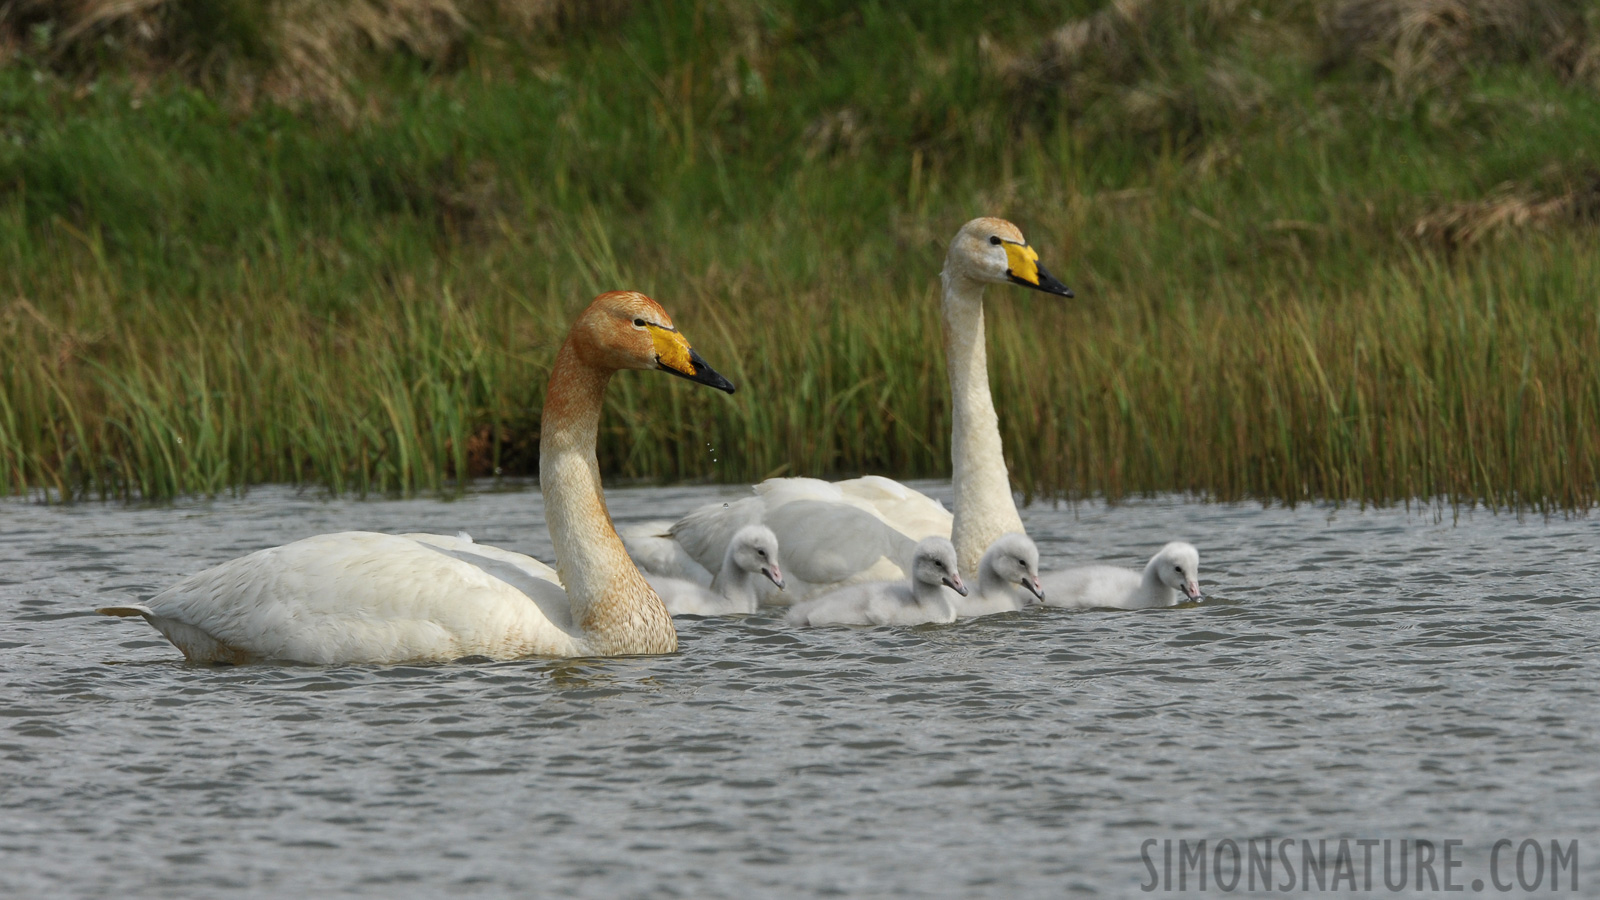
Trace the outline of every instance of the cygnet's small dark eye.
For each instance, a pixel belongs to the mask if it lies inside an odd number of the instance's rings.
[[[989,242],[992,245],[998,246],[1002,243],[1001,239],[996,235],[990,237]]]
[[[763,558],[767,558],[767,552],[763,549],[758,549],[757,551],[759,556]]]
[[[640,318],[634,318],[633,324],[637,327],[645,327],[647,323],[644,319]]]
[[[1183,575],[1184,571],[1182,566],[1175,566],[1175,570],[1179,575]]]

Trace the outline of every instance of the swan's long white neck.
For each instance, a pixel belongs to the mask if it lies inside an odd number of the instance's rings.
[[[546,517],[556,556],[556,567],[567,593],[573,619],[589,652],[598,655],[626,655],[676,652],[677,641],[669,613],[629,558],[605,506],[595,448],[604,392],[613,372],[585,363],[570,337],[556,356],[541,423],[540,456],[540,482]]]
[[[941,274],[944,339],[952,401],[952,452],[954,503],[952,542],[957,550],[958,564],[963,571],[975,571],[986,548],[1004,533],[1024,531],[1012,494],[987,372],[984,319],[982,303],[984,284],[951,271],[948,264]]]
[[[739,603],[754,613],[759,602],[756,590],[756,579],[759,573],[749,571],[737,565],[734,559],[737,545],[731,542],[725,553],[722,565],[712,582],[711,591],[729,600]]]

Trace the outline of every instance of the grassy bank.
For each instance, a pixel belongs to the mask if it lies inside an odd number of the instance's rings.
[[[597,291],[628,285],[659,298],[707,359],[741,386],[731,398],[650,374],[616,380],[601,462],[611,476],[745,480],[772,474],[948,473],[948,409],[939,339],[936,275],[948,236],[971,215],[1001,214],[1019,223],[1079,301],[991,288],[991,366],[1013,473],[1024,490],[1060,496],[1182,490],[1219,498],[1455,499],[1551,507],[1591,506],[1600,482],[1600,60],[1587,4],[1463,1],[1458,18],[1406,19],[1409,3],[1157,3],[865,4],[706,0],[696,3],[612,3],[590,16],[563,7],[367,5],[406,13],[416,34],[387,44],[354,30],[319,63],[270,24],[279,4],[194,48],[194,16],[142,23],[168,36],[132,51],[116,19],[85,29],[44,17],[13,27],[0,80],[0,484],[68,496],[164,496],[282,480],[364,491],[434,490],[467,476],[534,472],[543,378],[566,323]]]

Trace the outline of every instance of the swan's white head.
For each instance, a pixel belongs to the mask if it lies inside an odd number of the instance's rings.
[[[915,582],[932,585],[943,585],[952,589],[962,596],[968,596],[968,590],[963,583],[957,567],[957,556],[954,546],[947,538],[931,537],[920,541],[913,550],[911,579]]]
[[[1059,296],[1071,298],[1075,295],[1067,286],[1052,276],[1040,265],[1037,252],[1028,244],[1020,231],[1014,224],[999,218],[983,217],[969,221],[956,234],[949,247],[943,273],[947,278],[957,276],[983,283],[1011,283]]]
[[[1042,602],[1044,597],[1038,571],[1039,557],[1037,548],[1033,541],[1022,533],[1007,533],[992,543],[980,561],[980,572],[991,573],[1006,583],[1020,585],[1034,597],[1036,602]]]
[[[688,343],[662,307],[646,295],[632,291],[614,291],[599,295],[572,325],[568,340],[583,361],[602,370],[657,369],[731,393],[735,386],[711,368]]]
[[[1199,569],[1199,554],[1194,546],[1185,542],[1173,542],[1164,546],[1152,559],[1149,565],[1154,568],[1162,583],[1184,595],[1188,600],[1198,602],[1204,598],[1198,585]]]
[[[781,590],[785,588],[778,555],[778,542],[774,533],[766,526],[756,524],[742,527],[733,536],[728,553],[729,561],[741,571],[762,574]]]

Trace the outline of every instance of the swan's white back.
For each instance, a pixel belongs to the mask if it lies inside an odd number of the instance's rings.
[[[441,536],[414,537],[347,531],[312,537],[238,558],[185,578],[135,608],[193,659],[242,662],[252,658],[332,663],[355,659],[376,664],[473,656],[577,655],[585,651],[581,637],[574,634],[565,591],[553,579],[539,576],[549,568],[530,558]],[[208,648],[196,629],[220,646]]]
[[[671,527],[670,534],[690,558],[714,574],[719,570],[726,547],[738,529],[757,523],[767,526],[776,536],[786,561],[788,588],[784,594],[763,590],[763,602],[798,600],[848,584],[905,577],[907,561],[917,541],[931,535],[948,536],[951,516],[936,500],[885,478],[870,476],[836,484],[810,478],[771,478],[754,487],[757,495],[727,504],[711,503],[694,510]],[[647,570],[675,576],[678,571]]]

